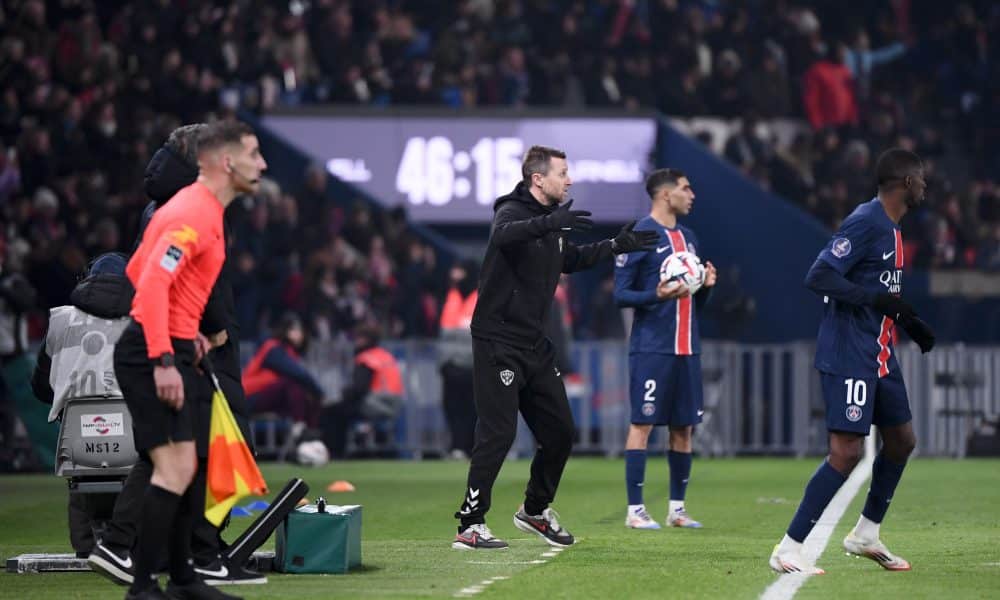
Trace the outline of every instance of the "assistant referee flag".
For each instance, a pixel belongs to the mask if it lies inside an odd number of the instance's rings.
[[[205,518],[214,525],[219,527],[232,508],[241,498],[252,494],[263,495],[267,493],[266,483],[235,420],[228,403],[219,385],[217,377],[208,365],[208,370],[215,388],[212,399],[207,472],[207,484],[205,504]]]

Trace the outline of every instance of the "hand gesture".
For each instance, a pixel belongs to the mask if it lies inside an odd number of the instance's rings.
[[[158,398],[163,402],[178,412],[182,407],[184,402],[184,389],[182,377],[176,367],[169,367],[155,366],[153,372],[155,385]]]
[[[625,225],[616,237],[612,239],[612,249],[615,254],[622,254],[642,250],[647,250],[655,247],[659,237],[657,233],[653,231],[634,231],[635,221]]]
[[[555,231],[585,231],[590,230],[593,226],[593,222],[589,217],[593,214],[589,211],[583,210],[569,210],[575,200],[571,199],[544,217],[546,223],[549,229]]]
[[[708,288],[712,287],[716,284],[717,280],[717,270],[714,266],[710,261],[706,261],[705,266],[705,277],[703,287]]]

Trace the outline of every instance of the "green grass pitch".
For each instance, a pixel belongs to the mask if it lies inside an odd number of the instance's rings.
[[[346,575],[290,576],[271,574],[268,585],[227,588],[250,599],[394,598],[452,598],[467,588],[491,580],[475,598],[727,598],[756,598],[776,577],[765,565],[772,546],[781,538],[806,482],[820,459],[763,459],[695,460],[687,504],[690,513],[706,525],[700,530],[631,531],[624,527],[623,461],[573,457],[568,465],[555,505],[564,523],[578,538],[578,544],[555,556],[543,556],[550,548],[514,528],[510,518],[521,499],[529,468],[526,461],[506,463],[495,490],[489,523],[494,533],[511,541],[509,552],[458,552],[449,547],[455,524],[451,516],[461,499],[467,464],[456,462],[356,462],[332,464],[320,469],[266,465],[263,473],[275,491],[291,476],[302,475],[312,487],[311,498],[323,493],[331,503],[363,503],[363,568]],[[845,556],[839,542],[856,520],[868,485],[855,498],[818,563],[829,574],[809,579],[795,598],[907,598],[1000,598],[1000,460],[913,460],[909,465],[883,528],[883,541],[915,566],[910,573],[886,573],[873,562]],[[68,552],[65,484],[54,476],[0,476],[0,558],[27,552]],[[124,590],[91,573],[0,575],[0,599],[99,599],[124,597]],[[667,468],[665,457],[649,457],[645,500],[656,518],[663,519],[666,510]],[[358,491],[335,495],[322,490],[335,478],[353,482]],[[251,521],[237,518],[226,537],[233,537]]]

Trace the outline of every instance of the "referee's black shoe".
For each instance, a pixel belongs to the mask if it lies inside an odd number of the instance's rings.
[[[239,566],[228,563],[217,557],[213,562],[207,565],[195,565],[194,569],[197,577],[207,584],[213,586],[247,584],[267,584],[267,578],[261,573]]]
[[[558,547],[567,547],[572,545],[575,541],[574,537],[558,523],[558,514],[550,508],[546,508],[541,515],[527,515],[522,504],[514,515],[513,522],[518,529],[525,532],[539,535],[550,545]]]
[[[127,585],[133,583],[135,570],[132,558],[128,549],[118,549],[99,540],[95,545],[88,558],[88,563],[92,570],[121,585]]]

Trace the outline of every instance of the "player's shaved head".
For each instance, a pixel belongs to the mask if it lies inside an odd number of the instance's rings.
[[[645,186],[647,193],[651,199],[654,198],[658,190],[665,186],[675,186],[679,183],[681,179],[686,177],[685,173],[677,169],[669,168],[662,168],[654,171],[649,175],[646,181]]]
[[[922,173],[923,164],[919,156],[910,151],[899,148],[893,148],[882,153],[877,162],[876,170],[877,184],[880,189],[886,189],[894,184],[901,184],[909,177],[917,176]]]

